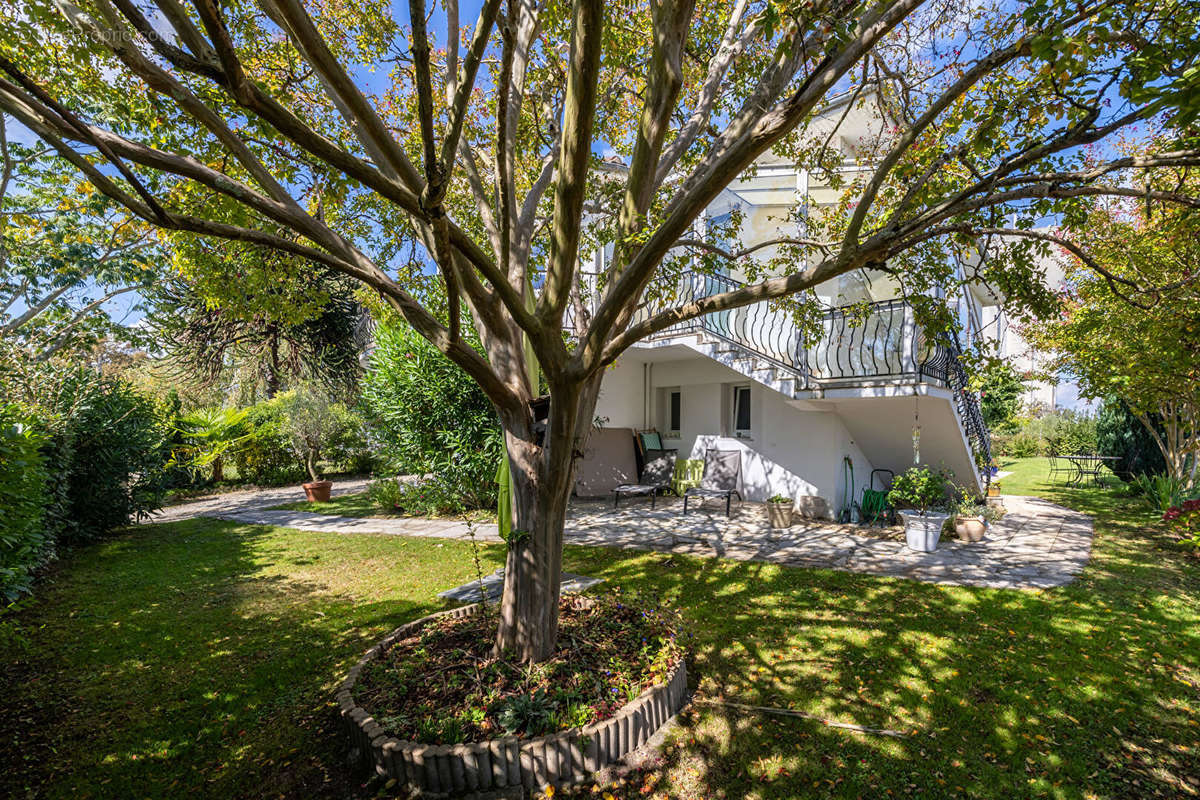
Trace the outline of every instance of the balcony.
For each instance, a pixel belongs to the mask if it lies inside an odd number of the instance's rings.
[[[951,338],[933,339],[917,324],[913,308],[902,300],[889,300],[866,305],[830,309],[819,317],[810,336],[804,336],[789,312],[762,302],[741,308],[707,314],[678,324],[657,334],[656,340],[694,333],[723,342],[794,377],[797,391],[816,392],[834,388],[893,383],[925,383],[948,389],[977,463],[990,463],[990,440],[975,394],[970,391],[958,344]],[[642,319],[660,310],[740,287],[742,283],[722,275],[703,275],[688,271],[681,276],[674,292],[660,301],[650,301],[638,312]]]

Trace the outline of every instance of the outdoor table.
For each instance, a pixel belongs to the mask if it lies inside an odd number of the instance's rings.
[[[1093,483],[1100,484],[1100,471],[1106,462],[1118,460],[1117,456],[1107,456],[1076,454],[1062,456],[1075,466],[1076,472],[1074,479],[1067,485],[1076,486],[1083,486],[1085,482],[1085,477],[1090,476]]]

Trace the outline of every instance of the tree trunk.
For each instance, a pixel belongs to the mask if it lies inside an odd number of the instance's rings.
[[[522,662],[537,662],[549,658],[555,650],[558,628],[558,606],[560,594],[564,521],[572,489],[575,457],[583,452],[598,392],[599,377],[581,385],[553,387],[550,411],[543,442],[536,443],[531,419],[501,419],[507,446],[513,492],[513,531],[509,538],[496,642],[496,651]]]
[[[1167,475],[1176,480],[1183,489],[1190,490],[1195,484],[1197,453],[1200,448],[1196,443],[1199,437],[1190,422],[1190,416],[1182,403],[1172,402],[1165,402],[1159,405],[1158,413],[1163,425],[1164,431],[1161,435],[1151,421],[1149,414],[1135,412],[1135,415],[1150,434],[1162,453],[1166,467]]]
[[[269,360],[265,385],[267,400],[273,399],[277,394],[280,387],[280,362],[278,337],[273,328],[271,335],[269,349]]]

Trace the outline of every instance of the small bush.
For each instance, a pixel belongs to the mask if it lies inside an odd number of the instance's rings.
[[[298,482],[304,478],[304,468],[302,462],[293,452],[287,426],[286,409],[291,397],[285,394],[257,404],[246,409],[246,425],[248,433],[234,453],[234,462],[241,480],[258,485],[269,486],[285,485]]]
[[[1150,508],[1159,514],[1163,514],[1172,507],[1181,505],[1187,498],[1184,485],[1178,479],[1166,474],[1158,475],[1136,475],[1132,482]]]
[[[369,497],[382,509],[389,512],[398,512],[415,516],[434,516],[460,513],[480,506],[471,505],[464,499],[472,495],[469,490],[453,482],[453,476],[430,475],[422,480],[402,483],[395,477],[385,478],[373,482],[368,486]]]
[[[385,511],[394,512],[401,508],[400,501],[403,494],[403,489],[396,477],[387,477],[371,481],[368,486],[368,496],[375,504]]]
[[[915,509],[924,514],[927,510],[943,509],[948,504],[951,485],[945,472],[927,467],[912,467],[896,477],[888,494],[888,502],[897,509]]]
[[[1168,523],[1173,531],[1183,544],[1195,550],[1200,553],[1200,499],[1189,499],[1178,503],[1166,509],[1163,514],[1162,519]]]
[[[433,476],[423,488],[406,490],[406,503],[415,505],[422,501],[419,492],[428,491],[433,506],[479,508],[495,505],[497,489],[495,474],[503,448],[496,412],[478,385],[457,366],[404,324],[389,324],[378,327],[372,367],[364,379],[364,400],[378,438],[388,473]]]

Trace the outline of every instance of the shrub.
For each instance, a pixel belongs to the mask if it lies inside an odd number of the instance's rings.
[[[923,515],[926,511],[944,507],[948,504],[951,485],[945,472],[927,467],[912,467],[896,477],[888,494],[888,502],[897,509],[918,509]]]
[[[1096,419],[1073,411],[1060,409],[1045,413],[1038,417],[1015,420],[1014,432],[993,436],[993,451],[998,457],[1025,458],[1041,455],[1087,453],[1097,452],[1097,426]]]
[[[26,405],[0,404],[0,596],[9,600],[29,591],[33,570],[54,556],[60,546],[90,540],[141,517],[160,506],[164,494],[167,427],[153,402],[124,381],[108,378],[88,369],[26,364],[3,375],[6,395],[24,397]]]
[[[396,477],[386,477],[370,482],[367,489],[369,498],[382,509],[389,512],[398,510],[402,507],[400,503],[403,493],[403,489]]]
[[[991,430],[1006,431],[1013,429],[1015,419],[1021,408],[1021,398],[1024,391],[1024,385],[1019,374],[1008,364],[997,361],[989,363],[974,376],[973,384],[979,393],[981,411],[985,422]]]
[[[1178,503],[1166,509],[1163,514],[1163,520],[1169,523],[1173,531],[1183,543],[1200,551],[1200,499],[1190,499]]]
[[[1172,507],[1181,505],[1186,497],[1185,487],[1179,479],[1164,473],[1157,475],[1135,475],[1132,483],[1137,487],[1146,503],[1156,512],[1163,514]]]
[[[167,460],[166,429],[151,400],[135,391],[128,382],[104,377],[80,368],[46,377],[38,412],[47,431],[47,443],[43,453],[51,474],[47,521],[56,540],[68,543],[89,540],[143,517],[160,506],[164,491],[164,466]]]
[[[295,483],[303,479],[304,466],[293,452],[287,427],[286,409],[290,401],[290,394],[284,394],[247,408],[246,413],[247,434],[234,453],[234,462],[240,478],[244,481],[258,485],[273,486]]]
[[[439,504],[457,494],[456,503],[469,508],[493,506],[496,500],[495,472],[502,452],[502,440],[496,414],[483,392],[464,372],[404,324],[388,324],[378,327],[371,368],[364,379],[364,400],[377,431],[387,470],[393,474],[412,474],[432,477],[430,491],[437,494]]]
[[[1030,421],[1025,429],[1042,443],[1040,449],[1041,455],[1060,454],[1092,453],[1096,452],[1096,419],[1070,410],[1059,409],[1045,414]]]
[[[1139,475],[1157,475],[1166,472],[1166,464],[1161,450],[1143,423],[1131,413],[1123,402],[1115,397],[1105,400],[1097,419],[1097,445],[1099,454],[1118,458],[1109,464],[1113,472],[1124,481],[1131,482]],[[1151,423],[1161,428],[1161,422],[1152,415]]]
[[[33,571],[53,555],[53,541],[45,526],[49,473],[40,449],[44,443],[44,437],[31,417],[13,404],[0,405],[0,519],[3,523],[0,527],[0,595],[5,605],[29,590]]]
[[[1003,437],[994,437],[993,442],[993,448],[997,455],[1015,458],[1027,458],[1039,455],[1043,448],[1043,443],[1031,434],[1025,431],[1020,431]]]

